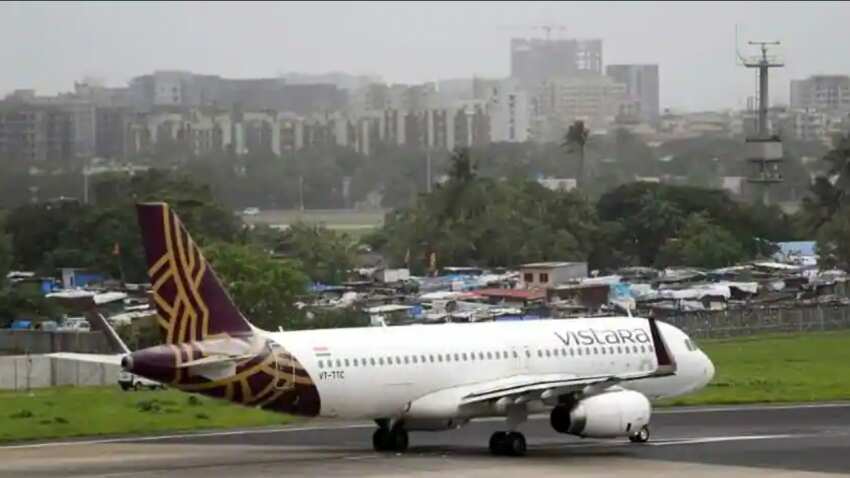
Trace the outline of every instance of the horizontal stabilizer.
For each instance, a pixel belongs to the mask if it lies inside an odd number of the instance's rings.
[[[123,358],[126,354],[93,354],[79,353],[59,352],[55,353],[47,354],[48,357],[58,359],[92,363],[97,363],[120,366]]]

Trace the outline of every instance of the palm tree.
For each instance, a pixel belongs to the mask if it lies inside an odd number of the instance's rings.
[[[449,178],[453,181],[462,184],[466,184],[476,177],[477,173],[477,166],[471,157],[469,148],[464,147],[460,147],[455,149],[450,158],[451,162],[449,172]]]
[[[589,131],[585,126],[584,121],[576,120],[568,129],[564,137],[562,146],[567,149],[567,154],[577,152],[579,159],[579,168],[577,180],[577,185],[579,188],[584,187],[585,180],[584,176],[585,164],[585,148],[589,135]]]

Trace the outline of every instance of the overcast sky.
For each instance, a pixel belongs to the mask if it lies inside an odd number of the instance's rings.
[[[661,106],[693,110],[742,106],[754,87],[754,73],[736,65],[734,29],[738,23],[740,44],[749,39],[781,40],[787,66],[772,77],[772,101],[788,102],[788,80],[818,73],[850,74],[850,3],[647,3],[639,2],[617,3],[462,2],[426,3],[160,3],[95,2],[89,3],[0,3],[0,95],[17,88],[34,88],[43,94],[72,89],[74,81],[88,75],[104,79],[109,86],[124,85],[131,77],[160,69],[180,69],[232,77],[266,77],[285,72],[320,73],[330,71],[376,74],[391,82],[415,82],[471,76],[508,76],[510,36],[543,35],[539,30],[522,29],[522,25],[557,24],[567,26],[566,37],[603,38],[603,63],[657,63],[661,66]]]

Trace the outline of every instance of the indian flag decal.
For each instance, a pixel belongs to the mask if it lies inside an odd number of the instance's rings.
[[[328,350],[327,347],[321,346],[317,346],[319,347],[313,347],[313,351],[316,356],[317,357],[321,357],[326,358],[331,356],[331,354]]]

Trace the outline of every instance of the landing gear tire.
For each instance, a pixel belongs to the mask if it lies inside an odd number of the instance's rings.
[[[508,456],[524,456],[527,450],[527,446],[525,438],[523,434],[518,432],[496,432],[491,436],[489,444],[491,453],[495,455]]]
[[[409,437],[407,431],[401,427],[394,427],[391,429],[381,427],[374,431],[372,440],[374,450],[381,452],[391,451],[400,453],[406,451],[409,445]]]
[[[388,451],[388,439],[389,431],[385,428],[378,428],[373,434],[372,441],[374,450],[380,452],[384,451]]]
[[[650,431],[648,426],[643,426],[638,432],[634,434],[629,436],[629,440],[633,443],[645,443],[649,441],[650,437]]]

